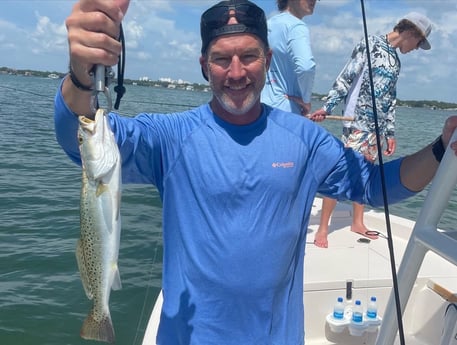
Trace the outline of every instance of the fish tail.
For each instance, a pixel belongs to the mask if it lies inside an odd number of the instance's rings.
[[[102,341],[110,343],[114,343],[115,339],[114,330],[111,318],[109,314],[103,315],[101,319],[98,322],[94,317],[94,312],[92,311],[86,318],[83,323],[80,333],[80,335],[83,339],[92,340]]]

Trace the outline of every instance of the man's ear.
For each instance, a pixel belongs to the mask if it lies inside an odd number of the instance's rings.
[[[269,48],[267,53],[266,56],[266,71],[267,69],[267,72],[270,67],[273,52],[271,48]]]
[[[207,57],[202,55],[199,59],[199,60],[201,67],[202,74],[206,81],[207,80],[208,82],[208,66],[206,58]]]

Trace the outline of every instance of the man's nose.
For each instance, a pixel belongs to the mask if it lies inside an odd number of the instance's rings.
[[[245,69],[239,57],[235,55],[234,57],[233,55],[229,68],[229,77],[233,79],[239,79],[245,76]]]

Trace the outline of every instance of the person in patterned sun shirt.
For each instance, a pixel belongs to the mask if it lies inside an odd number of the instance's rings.
[[[395,128],[396,87],[401,65],[397,52],[398,49],[403,55],[420,48],[428,51],[432,47],[427,39],[431,31],[432,26],[430,20],[422,14],[413,12],[404,16],[387,35],[379,36],[373,35],[368,37],[368,42],[376,103],[376,107],[381,138],[381,143],[385,141],[387,146],[383,153],[387,156],[393,155],[396,149]],[[376,141],[375,124],[371,92],[370,78],[367,60],[366,43],[363,38],[355,47],[349,60],[336,79],[324,105],[310,116],[313,120],[319,122],[325,119],[340,102],[345,101],[343,116],[353,118],[353,121],[343,121],[343,129],[342,140],[346,147],[350,147],[364,155],[367,160],[374,162],[378,156],[378,150]],[[330,217],[337,203],[335,199],[324,197],[319,228],[315,235],[314,242],[316,246],[324,248],[328,247],[328,230]],[[353,202],[353,220],[351,226],[352,231],[372,239],[377,239],[377,235],[366,227],[363,221],[364,205]]]

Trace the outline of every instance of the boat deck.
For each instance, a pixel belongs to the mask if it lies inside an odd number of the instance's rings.
[[[316,198],[309,227],[305,264],[305,282],[304,289],[306,344],[374,344],[378,331],[371,333],[366,332],[361,336],[351,336],[347,329],[340,333],[333,333],[325,321],[326,315],[330,313],[338,296],[346,297],[347,281],[352,284],[352,302],[359,298],[365,305],[371,296],[376,296],[381,318],[393,286],[390,259],[387,239],[380,237],[367,243],[357,242],[362,236],[350,231],[352,205],[338,203],[329,226],[329,248],[318,248],[313,243],[314,236],[319,224],[321,199]],[[448,303],[457,301],[457,267],[432,252],[427,252],[404,314],[403,323],[407,345],[424,344],[439,344],[442,328],[435,326],[443,324],[444,312]],[[391,215],[390,220],[394,245],[395,261],[397,270],[414,226],[412,221]],[[386,225],[384,213],[371,210],[365,213],[365,222],[368,228],[386,233]]]

